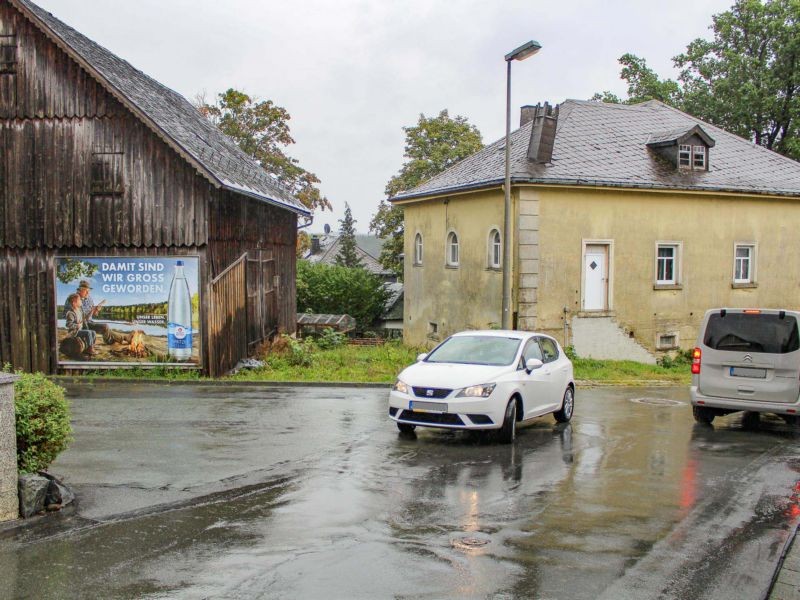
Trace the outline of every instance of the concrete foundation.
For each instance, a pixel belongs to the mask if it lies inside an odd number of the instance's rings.
[[[18,482],[15,417],[14,396],[13,384],[19,376],[0,372],[0,522],[17,519],[19,515]]]

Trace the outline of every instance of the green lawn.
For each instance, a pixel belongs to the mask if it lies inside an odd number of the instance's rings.
[[[401,370],[416,361],[416,357],[424,349],[407,347],[395,342],[369,347],[345,345],[330,349],[322,349],[310,342],[302,343],[296,342],[281,353],[273,353],[261,358],[265,361],[265,368],[246,370],[225,379],[233,381],[298,382],[355,382],[392,383]],[[690,380],[689,366],[685,361],[673,366],[647,365],[630,361],[616,361],[573,358],[576,380],[583,383],[602,384],[641,385],[660,383],[688,384]],[[115,377],[163,380],[203,380],[196,371],[183,371],[166,368],[151,369],[118,369],[111,371],[97,371],[90,373],[89,377]]]

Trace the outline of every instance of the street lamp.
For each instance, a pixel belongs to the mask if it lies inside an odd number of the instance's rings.
[[[503,255],[502,268],[502,329],[511,329],[511,284],[510,261],[511,238],[510,233],[512,228],[511,217],[510,168],[510,156],[511,144],[510,133],[511,111],[511,61],[516,60],[523,60],[537,53],[542,48],[538,42],[531,40],[504,56],[507,63],[507,91],[506,114],[505,156],[504,211]]]

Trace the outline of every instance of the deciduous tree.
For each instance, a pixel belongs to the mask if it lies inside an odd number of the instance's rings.
[[[478,129],[462,116],[450,117],[446,108],[435,117],[427,117],[421,114],[416,125],[403,128],[406,134],[405,151],[406,160],[399,173],[391,178],[384,189],[387,196],[392,197],[403,191],[410,190],[482,148],[482,138]],[[401,258],[404,232],[402,208],[391,204],[384,199],[370,222],[370,230],[385,240],[379,260],[383,266],[396,272],[402,276],[403,267]]]
[[[332,208],[329,202],[316,186],[320,181],[317,176],[301,167],[297,160],[287,155],[285,149],[295,142],[290,134],[289,121],[291,117],[287,110],[275,104],[270,100],[261,100],[232,88],[217,96],[217,101],[211,104],[201,95],[196,98],[197,109],[224,133],[233,139],[245,153],[251,156],[307,207],[312,210],[318,209],[323,210]]]
[[[800,159],[800,2],[796,0],[737,0],[729,10],[714,16],[711,28],[714,34],[712,41],[699,38],[689,44],[685,52],[673,58],[673,63],[681,71],[677,82],[668,79],[662,80],[638,57],[627,53],[619,60],[623,66],[621,77],[628,82],[628,98],[623,102],[632,103],[655,98],[695,116],[792,158]],[[611,102],[621,100],[609,92],[594,95],[593,100]]]

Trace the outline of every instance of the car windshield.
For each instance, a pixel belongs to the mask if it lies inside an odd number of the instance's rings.
[[[432,351],[425,360],[426,362],[441,363],[453,363],[498,366],[509,365],[513,363],[520,344],[520,339],[494,336],[469,335],[471,336],[453,336]]]

